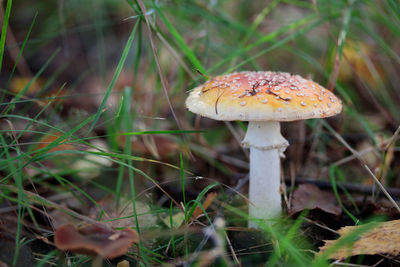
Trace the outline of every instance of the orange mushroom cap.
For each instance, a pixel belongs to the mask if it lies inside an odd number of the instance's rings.
[[[194,113],[217,120],[234,121],[232,120],[251,121],[290,121],[314,118],[322,118],[332,116],[341,112],[342,108],[341,102],[333,93],[314,82],[298,75],[282,72],[259,71],[255,72],[245,71],[247,72],[237,72],[226,75],[214,77],[202,85],[194,89],[190,94],[186,101],[186,105],[189,110]]]

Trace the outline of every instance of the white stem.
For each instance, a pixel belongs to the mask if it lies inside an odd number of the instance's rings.
[[[250,152],[249,196],[250,203],[249,206],[249,213],[250,217],[261,219],[269,219],[274,218],[280,215],[282,210],[281,206],[280,183],[280,158],[278,149],[266,150],[262,150],[250,147]],[[249,221],[249,227],[256,227],[256,224]]]
[[[280,184],[280,154],[288,147],[288,142],[284,139],[280,133],[280,126],[279,122],[249,122],[248,130],[242,144],[247,147],[250,147],[250,163],[249,186],[249,198],[251,203],[249,207],[249,216],[260,219],[270,219],[280,215],[282,209],[281,205]],[[249,222],[249,227],[256,227],[256,224]]]

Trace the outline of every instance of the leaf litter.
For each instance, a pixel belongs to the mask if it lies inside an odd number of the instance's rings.
[[[338,216],[340,215],[342,211],[340,206],[337,203],[333,193],[326,191],[320,190],[316,185],[310,184],[301,184],[298,188],[294,193],[291,207],[289,213],[294,214],[300,212],[306,209],[310,209],[311,210],[315,209],[319,209],[328,213]]]
[[[400,253],[400,220],[394,220],[392,221],[384,222],[373,228],[356,236],[357,237],[353,238],[357,240],[353,243],[346,242],[330,255],[329,258],[334,259],[343,260],[348,257],[358,255],[369,255],[384,254],[396,256]],[[325,245],[320,248],[319,256],[320,255],[325,252],[347,237],[349,237],[362,227],[366,225],[360,226],[346,226],[339,229],[340,238],[336,240],[325,240]],[[372,223],[370,223],[372,228]]]
[[[110,259],[115,258],[126,253],[133,243],[139,243],[139,234],[134,230],[127,228],[118,231],[103,223],[97,223],[95,224],[89,224],[76,228],[72,224],[68,224],[61,226],[56,230],[54,239],[55,245],[59,250],[75,252],[76,253],[94,256],[97,255],[103,257],[101,258]]]

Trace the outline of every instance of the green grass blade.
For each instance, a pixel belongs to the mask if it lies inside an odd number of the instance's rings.
[[[398,22],[399,20],[400,22],[400,5],[399,1],[393,0],[386,0],[386,4],[388,4],[391,9],[393,14],[396,16]]]
[[[354,20],[357,25],[364,31],[372,37],[382,48],[385,52],[395,60],[397,64],[400,64],[400,56],[394,51],[390,45],[386,43],[384,39],[372,29],[368,27],[362,22],[364,21]]]
[[[62,142],[73,135],[76,132],[85,126],[94,119],[97,114],[94,114],[70,130],[66,132],[61,136],[55,140],[50,144],[43,148],[39,149],[35,151],[36,154],[32,157],[31,161],[35,161],[40,159],[44,154],[44,153],[48,152],[53,148],[57,146]]]
[[[164,24],[175,39],[179,46],[182,50],[183,52],[194,66],[196,68],[202,72],[202,73],[207,74],[206,70],[204,68],[200,62],[192,51],[186,44],[182,37],[169,21],[161,10],[153,0],[153,6],[155,10],[156,10]]]
[[[267,15],[278,5],[281,0],[273,0],[268,6],[263,9],[260,13],[254,20],[254,21],[249,28],[247,33],[245,37],[243,39],[242,44],[248,43],[247,42],[254,33],[258,27],[264,20]]]
[[[219,62],[209,69],[209,73],[221,67],[226,63],[236,57],[240,56],[245,53],[263,44],[276,41],[277,37],[291,30],[297,32],[302,27],[307,24],[309,24],[318,19],[318,17],[314,14],[310,15],[296,21],[277,30],[260,38],[253,43],[243,48],[237,50],[232,53],[227,57]],[[245,61],[247,62],[251,60]]]
[[[207,132],[204,130],[157,130],[153,131],[146,131],[130,132],[120,133],[116,135],[151,135],[156,134],[154,135],[163,134],[181,134],[202,133]]]
[[[89,133],[92,131],[100,116],[105,106],[107,100],[110,95],[113,88],[120,74],[125,62],[134,39],[139,22],[139,19],[135,24],[133,29],[129,37],[122,54],[112,79],[109,85],[101,103],[98,109],[98,111],[88,132]]]
[[[5,49],[6,35],[9,19],[11,11],[12,4],[12,0],[7,0],[7,4],[4,16],[3,22],[1,35],[0,40],[0,73],[2,68],[2,63]],[[3,4],[3,2],[0,3]]]
[[[315,22],[310,24],[303,28],[298,30],[294,33],[286,37],[281,40],[274,43],[274,44],[267,48],[262,50],[255,55],[245,60],[233,67],[227,70],[226,72],[229,73],[241,67],[242,66],[266,53],[271,51],[294,39],[299,36],[303,35],[307,32],[313,29],[321,24],[321,20],[320,22],[319,20]]]
[[[180,172],[181,186],[182,196],[184,207],[185,207],[186,207],[186,201],[185,184],[185,180],[184,165],[182,153],[180,153],[179,156],[180,168]],[[185,208],[185,211],[186,213],[187,211],[187,209]],[[185,214],[185,218],[186,216],[188,214]]]
[[[12,78],[18,63],[21,56],[22,55],[25,48],[26,44],[28,40],[34,25],[38,14],[38,12],[36,12],[33,18],[30,26],[24,40],[20,49],[15,63],[9,77],[6,88],[8,88],[8,84],[9,84]],[[1,100],[0,102],[2,102]]]
[[[193,205],[191,206],[187,215],[187,221],[189,221],[193,215],[194,212],[196,208],[199,204],[199,202],[201,206],[201,200],[205,195],[208,192],[213,188],[220,185],[217,181],[216,183],[211,184],[206,187],[200,192],[196,198]]]
[[[350,21],[351,19],[354,5],[354,1],[350,1],[352,2],[346,11],[343,19],[343,23],[342,28],[339,34],[338,41],[338,55],[339,59],[341,59],[344,45],[345,43],[347,33],[348,33]]]
[[[35,117],[32,118],[25,127],[18,135],[16,139],[20,139],[24,133],[28,132],[32,133],[36,132],[35,133],[47,134],[47,133],[35,131],[30,131],[29,129],[33,124],[34,122],[38,120],[39,116],[52,104],[52,102],[48,102],[35,116]],[[56,96],[62,91],[65,86],[65,84],[63,84],[56,94]],[[13,141],[8,146],[13,145],[15,144],[15,140],[11,140]],[[0,159],[3,155],[3,153],[0,153]]]
[[[339,205],[348,216],[352,219],[355,224],[358,224],[359,220],[360,219],[358,219],[345,208],[341,200],[338,190],[336,182],[336,175],[335,175],[337,171],[335,166],[334,165],[330,165],[332,166],[329,166],[329,173],[333,191],[337,201]]]
[[[15,104],[14,100],[15,101],[18,101],[25,93],[29,88],[40,76],[61,50],[59,47],[50,57],[41,68],[30,81],[15,97],[13,101],[2,113],[2,115],[7,114],[10,110],[14,108]]]
[[[17,214],[17,221],[15,241],[15,252],[13,256],[13,265],[14,267],[18,258],[20,245],[21,232],[23,216],[23,208],[22,204],[24,197],[23,179],[22,168],[22,161],[20,160],[14,163],[9,152],[7,148],[5,148],[6,159],[10,172],[14,174],[14,182],[17,187],[17,201],[18,205]],[[0,142],[4,147],[5,140],[1,134],[0,137]]]

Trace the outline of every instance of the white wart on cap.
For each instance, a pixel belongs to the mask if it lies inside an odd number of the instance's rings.
[[[249,121],[290,121],[314,118],[322,118],[332,116],[341,112],[342,106],[341,101],[332,93],[318,84],[301,76],[283,72],[277,72],[263,71],[253,72],[247,71],[245,72],[238,72],[216,77],[196,88],[192,91],[186,101],[186,105],[189,110],[194,113],[217,120],[234,121],[234,120]]]

